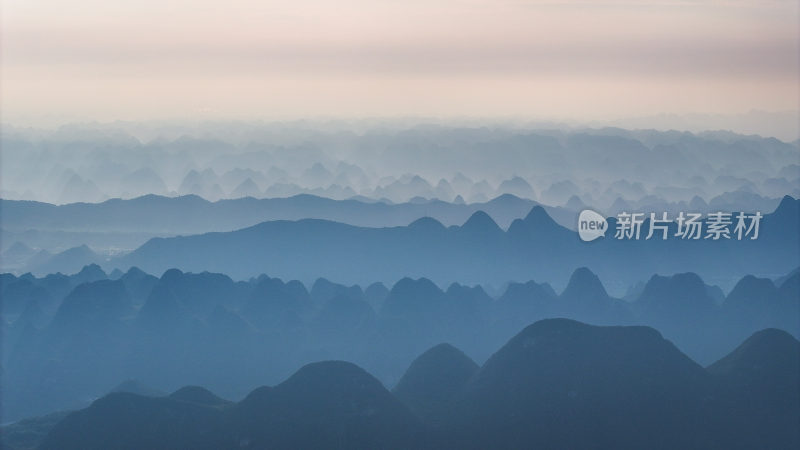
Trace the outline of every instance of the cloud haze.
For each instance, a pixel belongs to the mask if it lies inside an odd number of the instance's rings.
[[[432,115],[553,117],[586,120],[606,120],[663,113],[738,113],[756,109],[771,111],[797,110],[797,3],[789,1],[538,2],[516,1],[461,1],[407,2],[350,0],[341,2],[306,1],[294,2],[145,1],[125,4],[86,0],[72,4],[54,0],[3,2],[3,119],[10,121],[46,116],[103,120],[170,118],[281,118],[307,116]]]

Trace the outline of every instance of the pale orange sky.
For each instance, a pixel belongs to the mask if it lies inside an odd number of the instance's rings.
[[[55,120],[126,120],[215,118],[278,119],[321,116],[502,116],[587,120],[607,119],[664,113],[738,113],[751,110],[782,111],[798,109],[798,2],[794,0],[575,1],[433,0],[361,0],[269,2],[227,0],[138,0],[134,2],[90,0],[2,0],[2,112],[4,122],[33,124]]]

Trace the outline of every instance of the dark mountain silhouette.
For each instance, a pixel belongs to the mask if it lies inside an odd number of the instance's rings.
[[[132,267],[119,278],[123,283],[135,304],[141,304],[145,301],[155,285],[158,283],[158,278],[143,271],[135,267]]]
[[[234,282],[227,276],[222,274],[205,272],[199,273],[185,273],[176,269],[166,270],[156,284],[153,279],[140,276],[139,282],[146,286],[132,288],[141,293],[147,290],[147,285],[151,284],[150,293],[157,292],[164,296],[168,292],[186,313],[194,317],[203,318],[207,317],[217,304],[226,305],[237,305],[240,300],[237,296]],[[133,287],[135,282],[133,278],[137,275],[132,275],[131,279],[123,277],[122,281]]]
[[[201,387],[189,386],[161,398],[125,393],[112,393],[92,403],[88,408],[50,419],[43,418],[3,428],[5,441],[10,430],[15,441],[36,444],[48,433],[40,448],[256,448],[756,448],[795,449],[798,442],[800,342],[780,330],[768,329],[755,333],[729,355],[703,370],[651,327],[597,327],[565,319],[546,319],[525,328],[492,356],[481,368],[450,344],[437,345],[416,358],[392,394],[368,373],[350,362],[330,361],[308,364],[277,386],[256,388],[239,403],[228,402]],[[27,441],[19,438],[24,430],[30,433]]]
[[[311,306],[310,297],[302,284],[293,289],[292,282],[286,283],[277,278],[271,278],[263,276],[256,285],[243,306],[243,312],[250,322],[257,327],[265,330],[272,329],[284,330],[299,327],[302,322],[302,318],[309,313]]]
[[[660,322],[679,322],[681,318],[693,321],[700,321],[714,310],[715,305],[708,293],[705,285],[700,277],[693,273],[684,273],[668,277],[655,275],[649,280],[635,305],[641,309],[641,313],[644,319],[660,325]]]
[[[489,215],[482,211],[477,211],[471,215],[467,221],[458,230],[463,233],[475,235],[484,236],[489,239],[494,235],[499,235],[503,233],[503,231]]]
[[[79,272],[69,277],[72,284],[76,286],[82,283],[91,282],[107,279],[108,277],[99,265],[95,264],[89,264],[82,267]]]
[[[527,323],[546,318],[581,318],[592,323],[654,325],[692,359],[706,365],[720,358],[760,327],[776,327],[798,336],[798,276],[789,277],[777,289],[768,281],[745,276],[721,304],[710,296],[708,285],[693,273],[654,277],[623,302],[608,295],[598,277],[585,267],[575,271],[569,286],[558,296],[547,283],[511,283],[491,296],[480,286],[450,285],[445,291],[428,279],[402,278],[388,293],[381,283],[364,290],[319,279],[308,293],[302,283],[263,276],[239,283],[219,274],[166,271],[159,279],[133,269],[116,280],[101,280],[70,288],[74,276],[52,275],[45,277],[1,275],[5,295],[14,286],[21,287],[15,295],[22,312],[4,317],[8,326],[3,327],[4,416],[10,420],[60,409],[79,408],[122,379],[144,379],[162,391],[184,383],[208,387],[228,398],[241,398],[253,387],[282,380],[297,367],[313,361],[333,358],[350,360],[366,368],[388,386],[394,386],[417,355],[441,342],[450,342],[481,363]],[[733,305],[774,297],[769,314],[733,313]],[[137,280],[155,283],[141,305],[130,296]],[[71,288],[62,302],[55,294]],[[43,303],[35,292],[47,292]]]
[[[416,414],[427,422],[434,422],[441,421],[448,405],[459,394],[466,383],[478,370],[479,366],[461,351],[449,344],[444,343],[431,348],[414,360],[398,383],[391,392]]]
[[[740,327],[747,336],[755,330],[764,328],[769,325],[771,317],[777,313],[778,290],[770,279],[751,276],[744,276],[736,285],[733,290],[729,293],[722,306],[723,312],[726,316],[726,321],[731,325]]]
[[[388,294],[383,306],[382,313],[387,316],[414,319],[430,319],[435,314],[443,310],[445,302],[445,297],[441,289],[428,279],[422,278],[415,280],[408,278],[403,278],[395,284]]]
[[[152,288],[143,306],[141,307],[137,316],[137,322],[144,327],[153,331],[165,331],[174,330],[185,322],[187,318],[187,313],[176,295],[167,283],[159,283]]]
[[[411,359],[422,351],[444,338],[443,322],[446,322],[448,313],[448,299],[444,292],[430,280],[423,278],[416,280],[405,278],[397,282],[390,291],[380,312],[382,320],[380,324],[381,336],[389,346],[395,348],[401,358]]]
[[[545,283],[541,284],[531,281],[524,283],[509,283],[505,291],[497,300],[495,306],[495,329],[504,331],[497,342],[497,345],[508,340],[513,334],[514,330],[518,330],[528,324],[542,319],[555,317],[558,313],[556,301],[557,295],[550,286]]]
[[[444,317],[439,326],[443,329],[445,336],[455,345],[466,348],[470,348],[475,356],[482,359],[488,356],[497,345],[485,338],[491,326],[491,318],[493,313],[494,301],[481,286],[464,286],[457,283],[452,283],[445,292],[446,300],[446,309]]]
[[[8,408],[23,417],[41,412],[75,408],[85,404],[85,399],[97,394],[98,389],[106,389],[118,380],[127,377],[120,371],[121,361],[129,357],[121,350],[129,346],[127,325],[135,313],[130,299],[121,281],[99,280],[78,285],[64,298],[49,324],[41,330],[29,328],[20,333],[9,356],[8,367],[13,369],[5,373],[3,385],[4,408]],[[58,383],[42,382],[53,374],[57,374]]]
[[[70,411],[60,411],[42,416],[25,419],[0,427],[0,443],[4,449],[11,450],[26,450],[39,448],[41,444],[54,427],[72,412]]]
[[[318,342],[323,346],[344,346],[349,347],[362,346],[364,341],[374,330],[377,318],[376,314],[370,305],[359,296],[338,295],[326,301],[317,315],[312,321],[311,326],[317,336]]]
[[[311,299],[314,305],[318,307],[324,304],[328,301],[338,296],[347,296],[353,298],[359,298],[363,299],[364,295],[360,287],[356,285],[349,287],[335,283],[323,278],[319,278],[314,283],[309,293]]]
[[[574,448],[683,448],[697,444],[699,424],[694,412],[700,405],[700,394],[706,376],[702,368],[685,356],[653,329],[642,327],[596,327],[565,319],[548,319],[527,327],[490,358],[468,384],[463,395],[453,406],[453,432],[462,435],[457,445],[475,448],[563,447]]]
[[[382,307],[385,300],[388,295],[389,291],[383,283],[379,282],[374,282],[368,286],[364,291],[364,296],[366,301],[372,306],[374,310],[379,311]]]
[[[775,326],[790,332],[795,336],[800,336],[800,323],[797,319],[800,315],[800,273],[794,273],[779,286],[778,291],[778,300],[775,313],[776,317],[774,322]]]
[[[65,327],[100,327],[109,325],[132,313],[130,297],[121,281],[99,280],[78,285],[64,300],[58,310],[53,320],[53,326],[58,328]]]
[[[2,308],[3,316],[6,317],[17,315],[23,312],[28,302],[35,302],[40,305],[48,305],[54,301],[53,296],[46,288],[31,280],[26,278],[18,278],[10,274],[4,274],[0,282],[2,282],[0,293],[2,296]]]
[[[717,427],[732,435],[731,448],[797,448],[800,444],[800,430],[797,426],[800,421],[800,342],[786,332],[775,329],[766,329],[753,334],[730,354],[708,367],[708,371],[716,382],[718,391],[717,398],[721,410],[726,412]]]
[[[709,294],[708,288],[696,273],[680,273],[672,276],[663,276],[655,275],[647,282],[642,293],[631,306],[638,312],[640,322],[658,329],[668,338],[681,348],[688,348],[687,352],[695,359],[703,361],[713,360],[713,355],[718,355],[730,349],[725,344],[731,340],[724,336],[725,330],[717,329],[714,322],[719,314],[719,308]],[[742,339],[740,335],[733,339]]]
[[[40,306],[38,301],[34,299],[27,301],[24,310],[17,320],[22,323],[28,323],[40,329],[47,324],[49,318]]]
[[[250,398],[238,405],[233,413],[236,440],[254,448],[399,448],[412,446],[422,429],[416,418],[373,377],[353,364],[339,361],[329,361],[306,365],[285,381],[264,393],[261,399]]]
[[[89,408],[70,414],[55,426],[41,445],[40,449],[76,449],[139,448],[162,449],[187,448],[224,448],[225,441],[218,430],[218,425],[222,418],[222,411],[216,407],[178,400],[167,397],[154,398],[128,393],[112,393],[92,403]]]
[[[356,366],[347,362],[329,361],[307,365],[278,386],[258,388],[238,404],[233,404],[200,387],[192,386],[182,388],[169,396],[156,398],[127,393],[112,393],[95,402],[88,408],[68,415],[53,428],[40,448],[79,449],[122,448],[343,448],[407,448],[421,442],[422,427],[418,420],[373,377]]]
[[[565,289],[560,295],[558,303],[558,310],[563,317],[568,317],[585,322],[596,324],[622,324],[630,322],[632,317],[626,307],[617,300],[612,299],[608,294],[597,276],[587,268],[583,267],[576,270],[572,275]]]

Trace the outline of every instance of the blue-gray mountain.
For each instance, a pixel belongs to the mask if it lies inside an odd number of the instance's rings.
[[[218,271],[242,280],[265,272],[280,277],[310,281],[320,276],[346,283],[365,283],[377,280],[388,282],[407,276],[428,278],[443,284],[454,282],[498,285],[511,280],[526,280],[533,274],[563,287],[575,266],[587,266],[605,280],[615,280],[611,290],[619,292],[654,273],[694,272],[728,289],[745,274],[774,277],[784,274],[800,265],[800,201],[786,196],[775,211],[762,218],[758,240],[706,240],[656,239],[635,241],[612,239],[616,221],[610,220],[606,238],[587,243],[581,242],[575,233],[555,223],[542,207],[534,207],[525,218],[514,220],[505,232],[485,212],[477,211],[463,225],[446,227],[432,218],[420,219],[404,227],[368,228],[321,220],[279,221],[267,222],[237,231],[168,238],[154,238],[130,254],[114,259],[106,265],[124,270],[134,265],[152,273],[160,273],[172,267],[190,271]]]
[[[199,387],[186,387],[164,398],[112,392],[84,409],[39,426],[48,430],[40,449],[169,448],[535,448],[633,448],[793,449],[800,445],[800,393],[797,382],[800,377],[800,342],[783,332],[769,328],[754,334],[727,356],[705,369],[691,360],[656,331],[647,327],[596,327],[561,318],[536,322],[515,335],[480,368],[454,347],[440,344],[414,360],[392,396],[377,379],[352,363],[331,361],[308,364],[275,387],[258,387],[238,403],[228,402]]]
[[[403,278],[389,289],[381,284],[346,286],[318,278],[309,291],[303,283],[261,276],[240,282],[220,273],[186,273],[172,268],[158,278],[135,268],[109,277],[97,266],[88,266],[74,276],[54,275],[43,277],[0,275],[0,293],[3,299],[3,414],[7,421],[82,405],[125,380],[135,379],[164,392],[187,383],[206,386],[228,398],[238,398],[260,384],[278,382],[306,363],[327,359],[342,359],[359,364],[387,385],[394,385],[413,358],[437,343],[450,342],[480,363],[519,329],[539,319],[565,317],[602,325],[652,325],[696,361],[706,364],[719,359],[752,333],[765,328],[778,328],[800,337],[800,273],[793,271],[779,283],[751,276],[743,277],[727,297],[720,297],[693,272],[667,276],[653,275],[637,294],[624,301],[609,295],[598,277],[586,268],[575,269],[565,289],[558,294],[548,283],[509,283],[501,293],[490,295],[481,287],[452,284],[445,291],[428,279]],[[420,404],[418,409],[436,417],[436,407]],[[465,364],[453,355],[454,371]]]

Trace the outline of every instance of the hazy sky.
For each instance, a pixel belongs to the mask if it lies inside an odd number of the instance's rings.
[[[751,110],[782,111],[798,109],[798,4],[797,0],[569,1],[441,0],[338,0],[334,1],[140,0],[2,0],[2,119],[8,122],[53,119],[132,120],[174,118],[286,118],[327,115],[332,116],[513,116],[537,118],[607,119],[663,113],[739,113]]]

